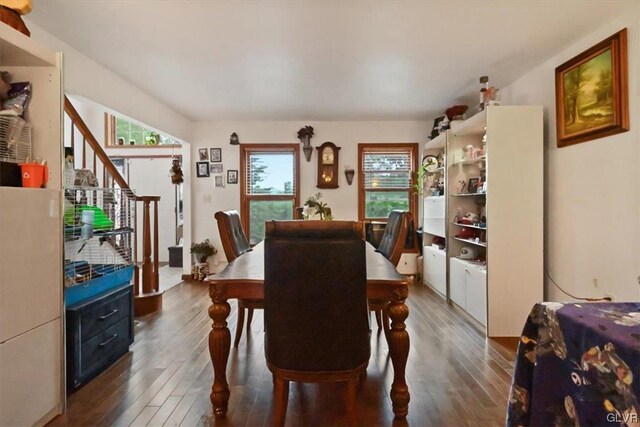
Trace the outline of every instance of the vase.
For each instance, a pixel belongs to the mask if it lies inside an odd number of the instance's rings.
[[[307,162],[310,162],[313,149],[314,148],[309,145],[305,145],[310,143],[308,143],[308,138],[307,138],[304,146],[303,147],[303,151]]]

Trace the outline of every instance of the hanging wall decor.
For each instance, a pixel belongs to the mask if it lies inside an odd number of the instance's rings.
[[[627,131],[629,130],[627,62],[627,33],[625,28],[556,68],[555,72],[556,92],[556,112],[557,146],[562,147]]]
[[[180,162],[180,158],[176,158],[172,159],[172,165],[170,169],[171,179],[172,184],[177,185],[181,184],[184,182],[183,173]]]
[[[317,188],[338,188],[338,175],[339,153],[340,148],[331,142],[327,141],[320,146],[315,148],[318,150]]]
[[[303,144],[303,151],[307,162],[310,162],[313,149],[310,144],[310,140],[314,135],[314,131],[313,127],[309,126],[305,126],[298,131],[297,136]]]

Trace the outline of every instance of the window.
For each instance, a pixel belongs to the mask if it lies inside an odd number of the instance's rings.
[[[126,119],[107,114],[105,112],[106,128],[106,138],[108,146],[151,146],[167,146],[180,145],[180,142],[173,139],[167,136],[132,122]]]
[[[368,220],[385,221],[392,210],[399,209],[411,211],[415,220],[417,216],[417,196],[413,190],[414,173],[417,169],[418,144],[359,144],[358,152],[361,175],[359,182],[359,220]]]
[[[258,145],[244,144],[241,147],[241,216],[244,228],[251,244],[255,245],[264,239],[264,223],[268,220],[293,220],[295,208],[299,205],[299,144],[262,144]]]

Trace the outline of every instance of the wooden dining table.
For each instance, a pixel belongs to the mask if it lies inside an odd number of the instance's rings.
[[[230,351],[231,337],[227,321],[231,308],[227,300],[236,298],[249,299],[264,299],[264,246],[261,242],[251,250],[232,261],[224,270],[205,279],[209,285],[209,292],[212,302],[208,312],[213,322],[212,330],[209,334],[209,348],[214,370],[214,379],[210,398],[216,418],[225,418],[227,413],[230,391],[226,376],[227,364]],[[405,377],[405,371],[410,345],[410,340],[405,324],[409,311],[405,302],[408,296],[408,286],[411,279],[398,273],[394,265],[390,262],[370,244],[366,243],[367,293],[368,299],[389,300],[387,312],[391,321],[390,328],[385,334],[388,343],[394,374],[390,395],[393,411],[396,419],[406,419],[410,397]]]

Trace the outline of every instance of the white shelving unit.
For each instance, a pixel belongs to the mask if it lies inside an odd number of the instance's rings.
[[[484,327],[489,337],[518,336],[532,306],[543,299],[543,115],[541,106],[492,106],[462,122],[452,122],[451,129],[424,145],[424,150],[437,146],[446,148],[446,171],[445,224],[446,246],[444,258],[432,255],[427,249],[431,242],[425,241],[424,254],[424,280],[476,320],[479,327]],[[482,213],[487,217],[484,226],[460,224],[454,219],[460,213]],[[483,175],[488,183],[486,193],[466,193],[461,184]],[[467,159],[463,157],[463,148],[469,145],[479,149],[486,131],[486,150],[483,156]],[[478,253],[481,262],[459,259],[460,251],[466,245]],[[479,239],[459,237],[463,228],[477,232]],[[423,227],[433,220],[425,208]],[[443,262],[446,273],[443,280],[441,274]]]
[[[485,328],[488,336],[518,336],[532,306],[543,299],[543,119],[542,106],[491,106],[450,130],[447,142],[447,157],[457,160],[448,167],[449,194],[448,203],[448,216],[453,219],[460,212],[486,213],[486,229],[468,227],[479,232],[480,239],[457,238],[463,227],[458,224],[448,227],[449,289],[452,301],[465,310]],[[487,193],[460,194],[461,183],[482,175],[486,177]],[[487,265],[464,262],[457,258],[463,246],[474,247]],[[486,152],[480,157],[461,161],[463,148],[469,145],[480,148],[486,131]],[[463,294],[466,299],[460,300],[458,296]]]
[[[442,295],[446,295],[446,251],[432,246],[433,238],[446,238],[446,207],[447,197],[443,195],[433,196],[428,194],[423,200],[423,219],[422,223],[423,233],[423,260],[424,282]],[[431,155],[437,156],[446,151],[446,136],[443,132],[437,137],[423,145],[422,156]],[[425,194],[429,193],[428,187],[436,180],[444,177],[446,186],[446,166],[441,166],[434,171],[427,173],[425,188]]]
[[[33,88],[33,95],[25,118],[32,126],[32,156],[47,159],[50,174],[47,189],[0,187],[0,204],[1,208],[0,233],[5,244],[0,246],[0,382],[3,392],[0,401],[0,425],[43,425],[63,411],[64,399],[64,386],[62,272],[62,148],[61,124],[62,120],[62,56],[39,45],[29,38],[0,22],[0,70],[9,71],[15,81],[30,81]]]

